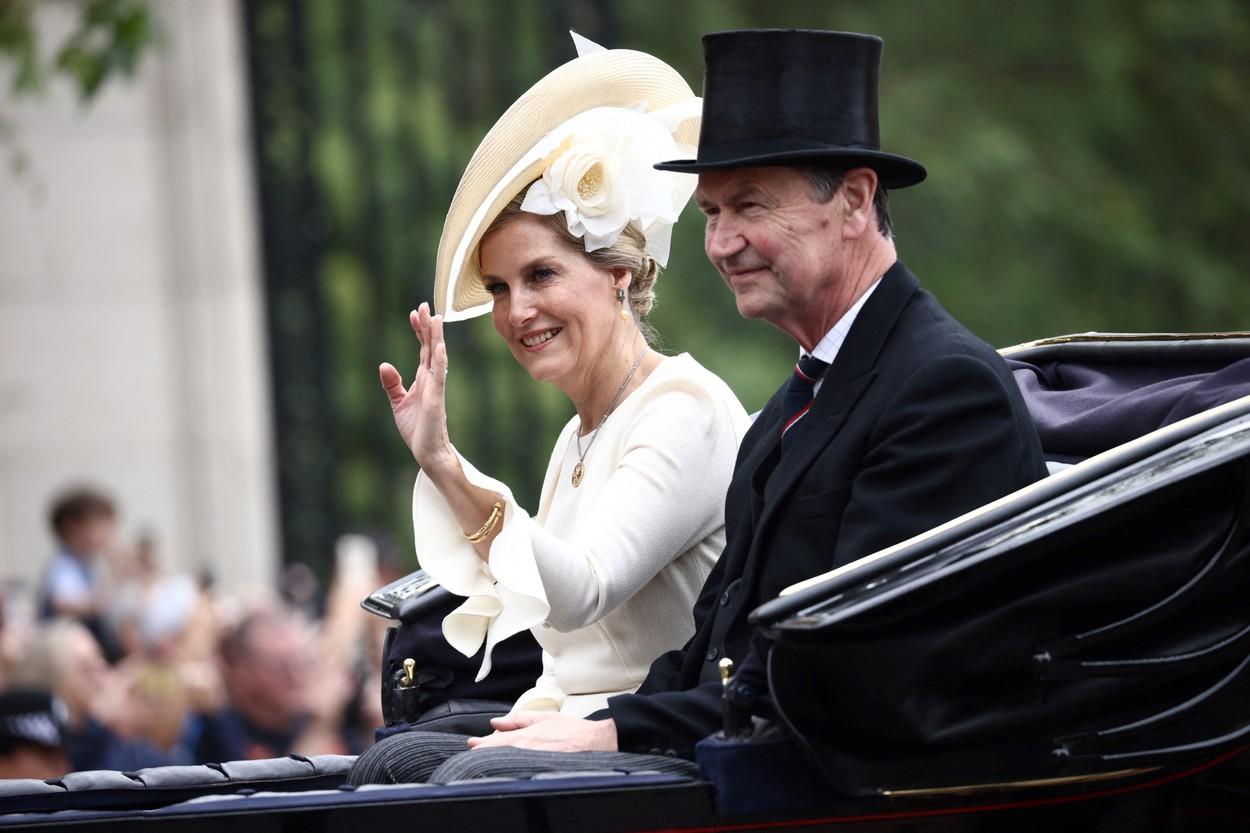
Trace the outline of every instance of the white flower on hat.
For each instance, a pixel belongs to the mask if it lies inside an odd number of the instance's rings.
[[[587,252],[612,245],[630,219],[625,190],[622,183],[620,158],[622,151],[619,133],[601,130],[567,138],[556,157],[530,189],[521,208],[532,213],[549,214],[564,210],[570,233],[584,238]]]
[[[680,155],[681,149],[673,137],[671,125],[693,107],[697,114],[698,98],[675,112],[646,112],[642,104],[634,108],[606,107],[587,110],[544,138],[539,152],[548,152],[549,164],[528,191],[521,205],[522,210],[547,216],[563,210],[570,233],[581,238],[588,253],[613,245],[629,222],[634,221],[647,239],[646,251],[662,265],[666,265],[672,226],[693,191],[696,179],[655,170],[653,164]]]

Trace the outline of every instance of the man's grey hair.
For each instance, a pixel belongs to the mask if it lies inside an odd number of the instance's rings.
[[[816,165],[800,167],[801,171],[808,179],[813,191],[813,195],[817,202],[826,203],[830,201],[844,180],[846,169]],[[878,183],[873,202],[873,206],[877,221],[878,229],[885,238],[890,239],[892,235],[892,224],[889,210],[888,191]]]

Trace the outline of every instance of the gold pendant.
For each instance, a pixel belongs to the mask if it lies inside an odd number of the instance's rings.
[[[578,487],[583,479],[584,471],[584,465],[580,460],[574,467],[571,480],[574,488]]]

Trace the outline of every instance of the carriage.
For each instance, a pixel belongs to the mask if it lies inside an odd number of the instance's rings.
[[[0,781],[0,827],[170,830],[439,829],[608,833],[661,830],[1013,831],[1036,830],[1163,831],[1250,830],[1250,382],[1250,333],[1192,335],[1078,335],[1044,340],[1005,350],[1039,428],[1053,471],[1048,478],[907,541],[791,588],[751,614],[763,650],[767,713],[730,715],[736,729],[701,742],[699,780],[655,773],[592,772],[433,785],[344,787],[351,758],[329,755],[121,772],[76,772],[51,781]],[[382,688],[392,723],[421,712],[461,721],[475,719],[460,680],[405,664],[416,630],[442,603],[437,589],[407,594],[388,611],[405,622],[392,632]]]

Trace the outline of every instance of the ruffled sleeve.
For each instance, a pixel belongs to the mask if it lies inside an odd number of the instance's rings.
[[[449,591],[467,600],[443,620],[443,632],[450,646],[470,657],[486,642],[485,658],[476,678],[479,682],[490,673],[493,646],[511,636],[545,621],[551,609],[533,558],[529,514],[519,506],[506,485],[482,474],[461,456],[461,463],[466,477],[473,485],[501,494],[505,504],[500,530],[492,543],[492,553],[503,551],[516,554],[512,557],[483,561],[464,535],[445,499],[425,474],[417,476],[413,501],[414,533],[418,557],[423,568]]]

